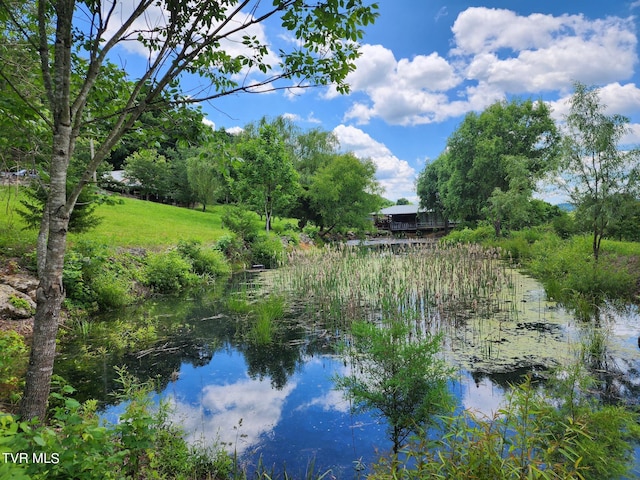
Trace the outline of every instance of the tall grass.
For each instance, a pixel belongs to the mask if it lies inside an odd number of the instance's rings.
[[[272,343],[279,327],[278,322],[284,315],[285,311],[285,301],[283,296],[272,295],[260,301],[254,306],[253,311],[255,315],[255,321],[249,331],[249,340],[258,345],[266,345]]]
[[[288,265],[277,273],[274,281],[279,290],[289,292],[306,306],[308,312],[344,326],[357,319],[378,320],[382,318],[412,317],[422,329],[438,328],[437,323],[446,316],[451,322],[463,321],[471,316],[489,316],[508,308],[514,285],[508,268],[499,259],[498,252],[471,245],[436,246],[430,245],[409,245],[398,251],[385,248],[378,250],[365,250],[343,246],[328,247],[321,251],[296,251],[289,254]]]

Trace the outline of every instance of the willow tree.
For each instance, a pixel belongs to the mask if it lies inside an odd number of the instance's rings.
[[[568,193],[573,204],[586,215],[592,235],[592,250],[595,260],[599,258],[601,242],[607,231],[609,225],[619,214],[619,201],[621,196],[634,193],[639,185],[640,153],[638,149],[624,150],[618,147],[628,130],[629,119],[621,115],[606,113],[606,106],[600,99],[598,90],[576,82],[574,92],[569,102],[570,110],[566,118],[566,130],[563,140],[562,160],[559,165],[559,173],[562,180],[560,184]]]
[[[178,102],[200,102],[242,92],[256,93],[288,88],[332,84],[343,94],[349,90],[344,78],[353,70],[363,26],[375,21],[377,5],[361,0],[321,0],[314,2],[299,0],[275,0],[268,2],[257,0],[138,0],[134,2],[115,0],[36,0],[31,10],[24,10],[22,1],[0,0],[0,22],[4,31],[18,32],[17,44],[37,56],[42,84],[44,108],[30,100],[29,86],[14,76],[6,59],[0,59],[0,76],[24,103],[24,109],[34,111],[45,120],[51,133],[51,154],[48,164],[48,198],[41,225],[38,272],[39,282],[31,355],[20,413],[26,419],[45,416],[55,353],[56,336],[64,293],[62,275],[69,219],[82,189],[90,182],[97,167],[144,112],[153,108],[166,91]],[[67,172],[78,138],[97,135],[91,128],[103,120],[107,125],[96,140],[95,153],[85,165],[83,173],[67,194]],[[139,78],[130,78],[124,66],[112,69],[108,58],[116,58],[121,44],[144,51],[145,61],[137,63]],[[284,35],[292,39],[287,48],[274,53],[263,38],[261,25],[267,23],[272,26],[278,23]],[[189,75],[197,75],[205,81],[186,98],[176,93],[180,80]],[[122,74],[113,90],[96,87],[106,70]],[[125,92],[118,90],[117,85],[126,85]]]

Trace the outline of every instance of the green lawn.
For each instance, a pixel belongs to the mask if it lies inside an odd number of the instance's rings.
[[[129,198],[121,198],[122,202],[114,205],[100,205],[96,211],[97,215],[103,219],[100,225],[86,233],[69,235],[71,242],[81,238],[112,246],[133,247],[161,247],[175,245],[181,240],[198,240],[205,244],[212,244],[225,233],[221,226],[222,206],[210,207],[205,212],[155,203]]]
[[[221,226],[222,206],[208,207],[206,212],[171,206],[129,198],[121,198],[122,202],[114,205],[100,205],[96,211],[97,215],[103,219],[98,227],[82,234],[69,234],[69,242],[73,243],[79,239],[88,239],[109,246],[155,248],[174,246],[181,240],[195,239],[205,244],[212,244],[226,232]],[[19,208],[20,190],[12,187],[1,186],[0,191],[0,250],[19,257],[34,247],[37,237],[37,231],[24,229],[25,224],[15,209]]]

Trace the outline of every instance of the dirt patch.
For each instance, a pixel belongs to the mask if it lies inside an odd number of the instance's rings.
[[[33,333],[33,318],[27,318],[29,319],[15,320],[0,319],[0,331],[14,331],[25,338],[29,338]]]

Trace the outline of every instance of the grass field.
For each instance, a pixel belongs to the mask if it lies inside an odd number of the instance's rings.
[[[101,224],[96,228],[81,234],[69,234],[69,242],[72,244],[80,239],[90,239],[95,242],[109,246],[155,248],[161,248],[175,245],[181,240],[198,240],[205,244],[211,244],[228,231],[221,228],[222,206],[209,207],[205,212],[128,198],[122,198],[114,205],[100,205],[96,211],[97,215],[102,218]],[[24,230],[25,224],[16,209],[20,208],[19,202],[21,197],[20,189],[5,186],[0,188],[0,248],[4,252],[19,256],[33,248],[37,238],[37,230]]]
[[[181,240],[198,240],[205,244],[212,244],[225,233],[221,225],[222,206],[211,207],[205,212],[155,203],[129,198],[121,198],[121,202],[114,205],[102,205],[95,211],[102,219],[101,224],[87,233],[70,235],[71,242],[81,238],[89,238],[93,241],[110,246],[154,248],[175,245]]]

